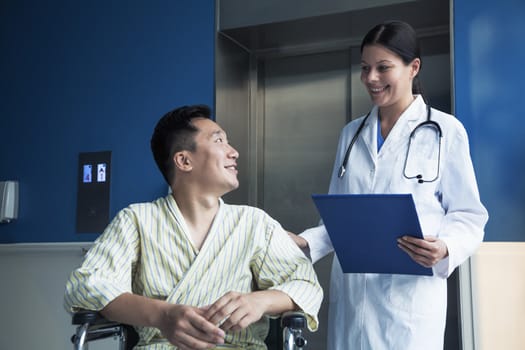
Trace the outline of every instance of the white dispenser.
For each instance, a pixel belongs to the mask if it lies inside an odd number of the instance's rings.
[[[19,185],[18,181],[4,181],[0,183],[0,223],[8,223],[18,218],[18,209]]]

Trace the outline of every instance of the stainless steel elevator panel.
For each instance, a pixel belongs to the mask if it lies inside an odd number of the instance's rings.
[[[264,61],[264,139],[263,144],[264,164],[262,178],[262,207],[288,229],[297,232],[318,224],[319,216],[310,197],[312,193],[324,193],[328,191],[329,181],[340,131],[350,117],[350,68],[349,50],[272,59]]]
[[[250,161],[256,160],[251,151],[250,133],[252,132],[250,126],[250,54],[227,38],[218,34],[216,41],[216,56],[215,69],[216,73],[215,110],[216,120],[226,132],[230,143],[239,153],[239,159],[237,160],[238,170],[239,188],[225,196],[226,202],[234,204],[250,204],[255,205],[249,194],[252,187],[256,185],[254,180],[249,180],[255,176],[250,173]]]

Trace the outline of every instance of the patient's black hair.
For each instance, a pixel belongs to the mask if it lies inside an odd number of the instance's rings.
[[[198,129],[193,125],[192,120],[196,118],[205,118],[209,119],[211,115],[211,109],[206,105],[192,105],[179,107],[167,113],[160,119],[155,127],[150,143],[153,156],[158,167],[166,181],[171,186],[175,174],[173,157],[175,153],[184,150],[195,151],[196,147],[194,136]]]

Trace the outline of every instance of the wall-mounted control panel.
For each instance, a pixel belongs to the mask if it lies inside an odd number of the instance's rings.
[[[77,206],[77,214],[76,229],[77,233],[101,233],[109,223],[110,190],[111,168],[111,151],[103,151],[99,152],[85,152],[79,154]]]

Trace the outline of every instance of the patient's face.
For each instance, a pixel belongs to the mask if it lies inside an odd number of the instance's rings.
[[[199,129],[195,136],[196,148],[195,152],[191,152],[192,166],[192,177],[198,180],[203,191],[210,191],[220,196],[237,188],[239,184],[237,177],[237,161],[239,154],[228,142],[227,136],[224,130],[216,123],[209,119],[199,118],[193,120],[193,125]]]

